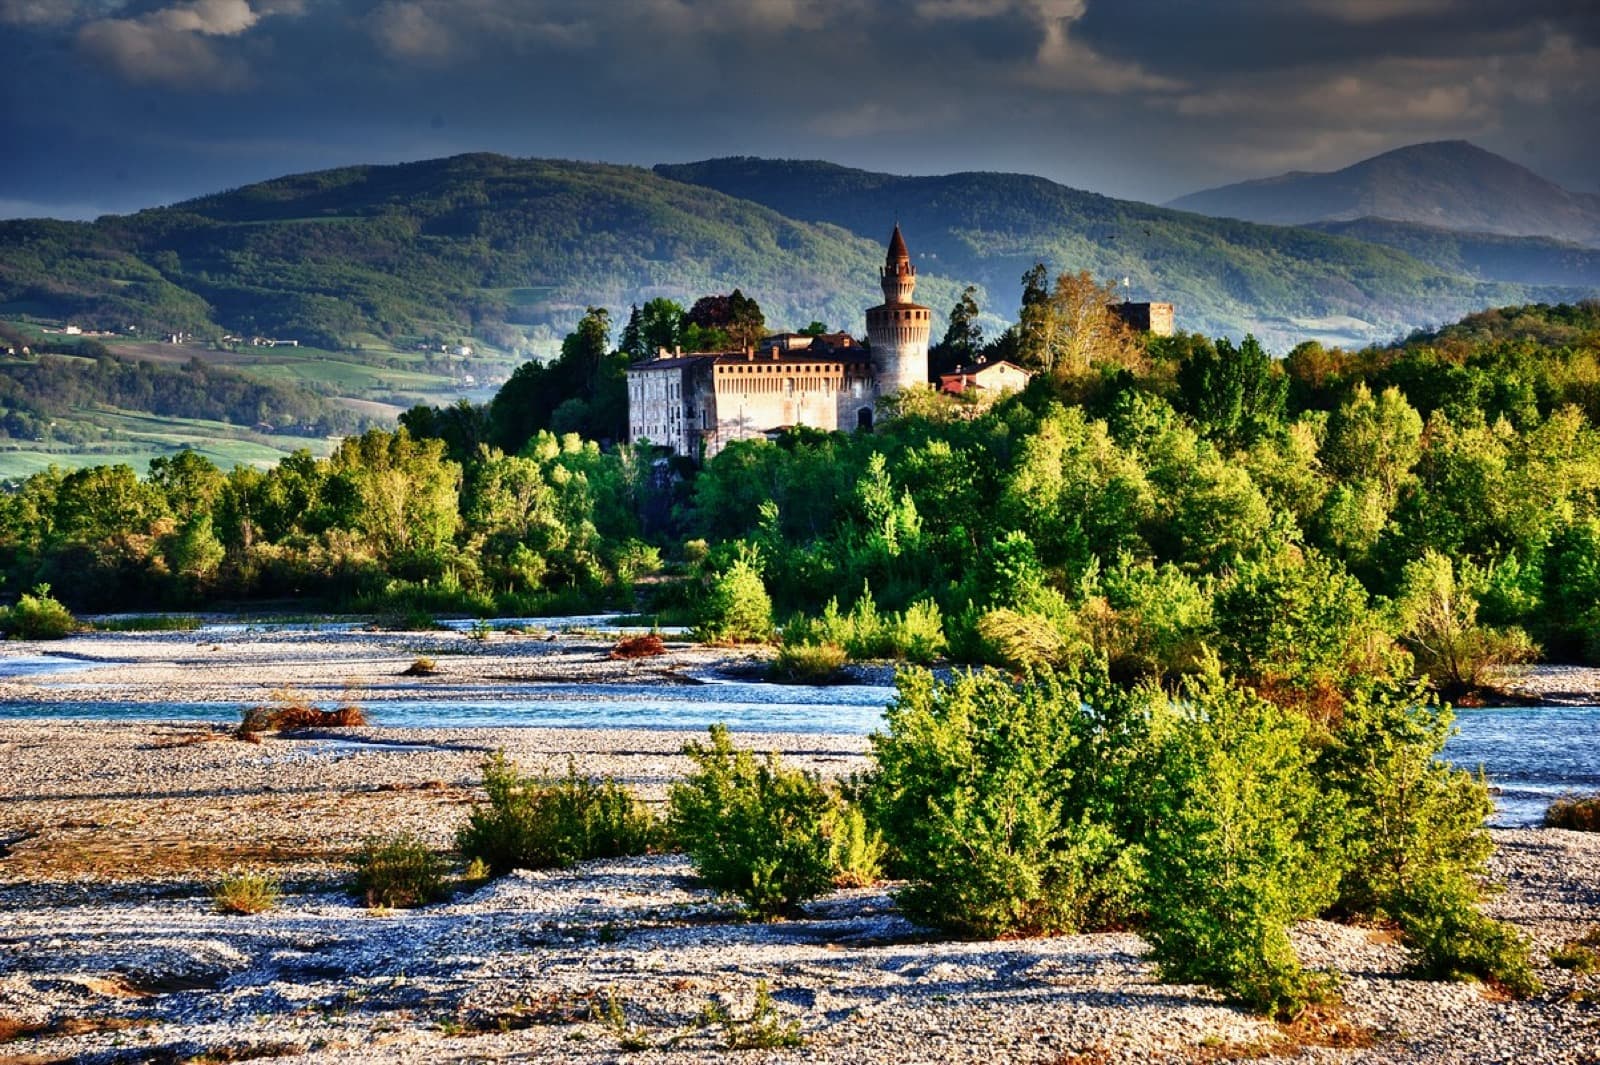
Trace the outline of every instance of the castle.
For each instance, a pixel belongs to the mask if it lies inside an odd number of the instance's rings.
[[[708,460],[731,441],[765,437],[786,427],[805,426],[823,430],[871,429],[880,399],[903,389],[928,385],[928,353],[932,323],[930,309],[913,302],[917,273],[897,224],[879,277],[885,303],[866,310],[868,347],[864,350],[848,332],[816,337],[788,334],[764,339],[759,346],[738,351],[683,354],[662,350],[657,357],[632,364],[627,373],[630,442],[646,440],[685,456]]]

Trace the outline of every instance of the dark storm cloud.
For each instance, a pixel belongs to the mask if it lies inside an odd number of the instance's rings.
[[[1600,5],[1562,0],[1312,0],[1294,5],[1252,0],[690,0],[0,0],[0,24],[28,76],[13,79],[0,103],[0,127],[22,159],[0,178],[0,211],[127,209],[300,169],[481,150],[644,163],[737,153],[819,157],[892,170],[1021,169],[1115,194],[1160,199],[1224,180],[1295,168],[1330,168],[1415,140],[1464,137],[1513,156],[1573,186],[1593,190],[1598,150],[1588,132],[1600,89]]]

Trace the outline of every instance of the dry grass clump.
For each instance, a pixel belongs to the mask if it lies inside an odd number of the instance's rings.
[[[403,671],[401,675],[423,677],[437,675],[439,671],[434,659],[419,656],[409,667]]]
[[[262,732],[312,728],[359,727],[369,723],[363,711],[355,705],[346,705],[330,710],[323,710],[311,705],[298,693],[280,691],[272,693],[276,705],[261,705],[246,709],[235,733],[236,738],[258,743]]]
[[[269,876],[259,873],[243,872],[228,875],[219,880],[213,890],[213,900],[216,911],[223,914],[242,915],[253,915],[271,910],[277,903],[280,893],[279,883]]]
[[[1547,827],[1589,832],[1600,832],[1600,793],[1586,796],[1570,795],[1557,798],[1546,811],[1543,824]]]
[[[613,660],[625,660],[659,656],[667,652],[662,638],[656,632],[642,635],[623,638],[613,647],[607,657]]]

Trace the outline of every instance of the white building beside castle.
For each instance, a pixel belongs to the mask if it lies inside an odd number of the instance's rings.
[[[804,426],[831,431],[872,427],[879,399],[902,389],[928,385],[928,351],[932,324],[930,309],[912,302],[917,273],[897,224],[879,278],[885,302],[865,312],[869,344],[865,350],[847,333],[810,337],[791,334],[765,339],[759,347],[736,352],[668,353],[632,364],[627,373],[630,441],[663,445],[682,455],[708,460],[730,441],[765,437],[784,428]]]

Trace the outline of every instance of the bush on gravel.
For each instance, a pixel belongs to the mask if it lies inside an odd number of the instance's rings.
[[[527,777],[499,751],[483,763],[483,782],[488,801],[475,805],[456,839],[463,858],[483,861],[496,876],[518,868],[533,869],[570,866],[584,860],[646,853],[661,843],[661,827],[629,788],[608,777],[599,781],[580,775],[571,763],[566,778],[551,780]]]
[[[740,898],[759,917],[768,918],[791,912],[800,904],[832,888],[836,874],[834,838],[843,806],[838,794],[815,775],[782,764],[774,753],[761,760],[747,750],[735,750],[726,725],[711,726],[709,746],[692,741],[683,751],[695,764],[695,772],[670,790],[671,834],[689,855],[698,874],[712,886]]]

